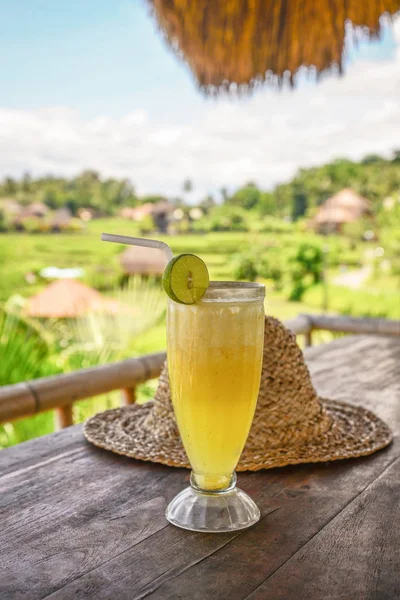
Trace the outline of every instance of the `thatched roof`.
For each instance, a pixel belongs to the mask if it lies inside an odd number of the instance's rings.
[[[51,226],[55,228],[61,228],[68,227],[72,219],[72,213],[69,208],[63,207],[56,210],[52,216],[51,222]]]
[[[122,218],[128,219],[136,221],[140,221],[149,216],[166,215],[173,212],[174,208],[172,204],[166,200],[154,203],[148,202],[136,207],[125,207],[121,209],[120,214]]]
[[[40,202],[35,202],[23,207],[21,211],[17,215],[15,221],[18,222],[22,222],[26,219],[33,218],[43,218],[49,213],[49,209],[44,203]]]
[[[102,310],[110,312],[116,312],[118,308],[118,302],[104,298],[97,290],[91,288],[80,282],[74,280],[64,279],[52,283],[47,286],[44,291],[29,299],[27,309],[27,314],[32,317],[53,318],[67,318],[80,316],[92,310]]]
[[[163,253],[159,250],[142,247],[129,247],[121,254],[120,261],[122,267],[125,273],[130,274],[155,275],[161,275],[165,268],[167,261]]]
[[[160,27],[172,48],[187,62],[200,86],[228,87],[230,83],[248,86],[274,75],[280,79],[288,72],[292,78],[301,66],[315,67],[319,73],[336,65],[341,69],[345,34],[345,24],[348,19],[356,26],[366,27],[371,34],[379,32],[379,19],[384,12],[393,14],[400,10],[400,0],[310,0],[148,0],[152,6]]]
[[[355,191],[349,188],[345,188],[324,202],[320,207],[313,222],[318,225],[327,224],[332,224],[337,225],[355,221],[364,216],[371,214],[371,205],[370,201],[356,193]]]
[[[147,216],[151,215],[154,207],[153,203],[145,203],[137,207],[125,207],[121,209],[120,214],[122,218],[128,219],[136,221],[141,221]]]

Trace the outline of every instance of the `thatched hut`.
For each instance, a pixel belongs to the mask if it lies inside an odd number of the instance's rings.
[[[63,207],[56,210],[52,216],[50,223],[50,228],[51,226],[52,231],[57,232],[68,228],[71,223],[72,219],[72,213],[69,208]]]
[[[353,222],[365,217],[372,217],[372,207],[370,201],[358,194],[353,190],[349,188],[345,188],[324,202],[320,207],[313,221],[313,225],[320,233],[335,232],[340,232],[343,226],[347,223]]]
[[[288,76],[291,80],[301,66],[315,67],[319,74],[335,65],[341,71],[345,36],[345,25],[348,20],[356,26],[362,26],[373,34],[379,32],[379,19],[383,13],[395,14],[400,8],[400,0],[319,0],[315,2],[300,0],[223,0],[149,0],[161,28],[169,44],[189,66],[201,88],[227,88],[233,83],[247,88],[267,79],[276,81]]]
[[[136,207],[125,207],[121,209],[120,214],[121,217],[126,219],[140,222],[141,221],[148,216],[151,216],[154,208],[154,204],[149,202]]]
[[[118,302],[105,298],[96,290],[80,282],[69,279],[64,279],[51,283],[41,292],[28,300],[26,312],[30,317],[45,318],[74,318],[96,310],[100,311],[115,312],[118,310]]]
[[[166,266],[166,259],[163,253],[159,250],[142,247],[129,247],[121,254],[120,263],[126,276],[136,274],[161,276]]]
[[[139,222],[143,221],[146,217],[151,217],[155,228],[160,232],[166,232],[174,209],[173,205],[166,200],[153,203],[149,202],[133,208],[129,207],[124,207],[120,212],[120,216],[123,218]]]
[[[20,218],[29,218],[31,217],[42,218],[46,217],[49,212],[49,208],[45,204],[41,202],[34,202],[23,208],[20,214]]]

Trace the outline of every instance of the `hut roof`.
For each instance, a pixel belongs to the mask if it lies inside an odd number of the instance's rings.
[[[280,79],[288,72],[293,76],[302,65],[315,67],[319,73],[336,65],[341,69],[345,37],[345,24],[348,19],[356,26],[362,26],[372,33],[379,32],[379,19],[384,12],[393,14],[400,10],[400,0],[319,0],[315,2],[303,0],[200,0],[150,0],[160,27],[169,43],[181,58],[186,61],[201,87],[213,86],[217,88],[226,87],[231,83],[248,86],[269,78],[270,73]]]
[[[330,206],[339,206],[347,208],[351,210],[358,211],[370,211],[372,206],[370,201],[356,192],[350,188],[345,188],[339,192],[325,201],[325,205]]]
[[[40,202],[34,202],[26,206],[24,206],[21,211],[17,215],[16,222],[21,222],[25,219],[34,217],[38,218],[42,218],[46,216],[50,209],[44,204]]]
[[[141,205],[136,207],[125,207],[121,209],[120,216],[124,218],[139,221],[147,216],[152,214],[153,209],[154,205],[151,203],[145,203]]]
[[[161,201],[153,204],[153,208],[151,212],[152,215],[157,215],[170,213],[174,211],[174,207],[171,203],[166,200],[165,201]]]
[[[337,224],[351,222],[356,220],[364,215],[371,213],[371,205],[370,201],[358,194],[353,190],[349,188],[345,188],[324,202],[320,207],[315,218],[316,224],[327,223],[333,223]]]
[[[315,223],[319,225],[325,223],[340,224],[345,223],[352,222],[358,219],[358,215],[351,211],[345,208],[338,206],[334,206],[328,207],[323,205],[318,212],[315,218]]]
[[[72,214],[69,208],[63,207],[56,210],[53,215],[51,221],[51,225],[54,227],[67,227],[72,219]]]
[[[125,273],[130,274],[157,275],[161,275],[165,268],[167,262],[163,253],[159,250],[142,247],[129,247],[121,254],[120,263]]]
[[[120,216],[124,218],[139,221],[143,220],[147,216],[164,214],[172,212],[174,209],[173,205],[166,200],[165,201],[155,202],[157,203],[148,202],[136,207],[124,207],[120,212]]]
[[[106,299],[96,290],[87,286],[80,282],[68,279],[54,281],[46,287],[45,290],[30,298],[28,302],[27,314],[32,317],[57,318],[78,317],[92,310],[107,310],[114,313],[117,309],[117,305],[116,301]]]

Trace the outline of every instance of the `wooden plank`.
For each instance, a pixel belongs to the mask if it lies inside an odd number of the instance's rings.
[[[40,598],[131,547],[167,526],[164,514],[169,489],[177,494],[182,484],[182,472],[165,467],[141,463],[91,447],[81,439],[76,452],[39,463],[36,468],[32,467],[2,476],[0,480],[2,525],[0,533],[2,556],[0,567],[0,598]]]
[[[286,598],[335,600],[341,598],[395,599],[400,597],[400,460],[396,459],[375,481],[307,544],[280,568],[252,594],[248,596],[249,600],[286,600]]]
[[[297,335],[303,334],[307,334],[311,329],[311,322],[308,315],[298,315],[297,317],[285,321],[285,326],[292,331]]]
[[[350,461],[324,466],[305,466],[274,470],[266,473],[247,474],[240,477],[241,487],[250,493],[260,507],[263,517],[260,523],[250,530],[235,534],[209,535],[187,532],[168,526],[134,547],[126,550],[83,575],[81,569],[79,579],[68,583],[50,596],[52,600],[67,598],[84,599],[92,596],[98,600],[105,600],[110,597],[136,599],[147,597],[161,599],[189,598],[196,600],[225,600],[229,589],[230,598],[244,598],[304,545],[353,499],[367,487],[392,460],[387,452],[361,461]]]
[[[253,496],[260,506],[263,518],[257,526],[239,534],[210,536],[185,532],[166,525],[164,518],[165,505],[187,482],[188,472],[132,461],[94,448],[73,436],[80,433],[79,428],[73,427],[51,437],[47,455],[37,454],[36,462],[30,463],[23,446],[7,451],[9,458],[14,453],[22,457],[22,466],[0,478],[3,526],[1,534],[3,573],[0,577],[0,598],[109,598],[128,599],[149,597],[160,598],[225,598],[228,589],[232,598],[243,598],[251,593],[299,550],[377,478],[398,454],[397,442],[390,448],[367,458],[322,465],[306,465],[239,476],[241,486]],[[361,403],[375,403],[378,413],[386,412],[385,406],[378,406],[378,387],[383,388],[391,365],[390,357],[399,347],[384,344],[384,340],[358,338],[352,342],[344,338],[321,350],[321,364],[316,354],[309,359],[320,385],[334,390],[343,376],[345,381],[359,377],[370,364],[372,353],[378,353],[383,369],[375,369],[374,387],[369,374],[357,399]],[[398,402],[391,400],[397,379],[389,376],[386,396],[391,425],[399,426]],[[342,355],[347,353],[347,364],[354,347],[364,351],[349,371]],[[326,369],[333,360],[340,365],[340,370]],[[55,447],[66,452],[62,456],[50,448]],[[32,442],[32,447],[47,439]]]
[[[312,328],[333,331],[373,335],[380,335],[400,337],[400,320],[394,320],[370,318],[365,318],[341,316],[322,315],[306,315],[311,322]]]
[[[375,412],[383,419],[396,431],[396,425],[400,428],[400,379],[399,375],[400,353],[400,339],[371,336],[344,336],[330,343],[308,349],[304,352],[315,387],[321,396],[329,397],[361,405]]]
[[[218,535],[215,547],[210,547],[210,537],[174,530],[171,538],[170,527],[154,535],[150,543],[145,542],[108,562],[53,595],[54,600],[70,596],[83,599],[91,592],[96,599],[107,598],[107,594],[122,598],[174,598],[225,599],[227,590],[235,592],[237,598],[243,598],[250,593],[324,527],[336,515],[377,478],[399,452],[397,444],[384,451],[363,459],[312,466],[301,466],[241,476],[242,487],[254,497],[262,510],[264,517],[258,526],[238,535],[226,536],[223,541]],[[371,388],[370,352],[378,351],[384,379],[397,363],[399,346],[396,340],[361,338],[343,338],[324,348],[324,358],[320,370],[317,357],[311,367],[318,372],[319,385],[335,386],[341,371],[332,370],[332,365],[339,364],[342,370],[345,365],[344,388],[360,373],[367,372],[366,387],[361,398],[355,398],[363,404],[369,395],[376,402],[375,387],[383,387],[379,368],[375,371],[374,384]],[[399,425],[398,402],[393,393],[397,379],[389,377],[387,395],[393,428]],[[356,365],[349,358],[349,352],[353,346],[361,353]]]
[[[21,418],[35,414],[38,409],[39,401],[33,388],[25,382],[12,385],[0,387],[0,424],[8,420]]]
[[[83,452],[86,450],[84,443],[82,446],[82,425],[77,425],[58,432],[34,439],[29,441],[0,451],[0,490],[1,488],[1,477],[11,473],[14,475],[21,471],[37,468],[43,462],[60,458],[70,453]]]

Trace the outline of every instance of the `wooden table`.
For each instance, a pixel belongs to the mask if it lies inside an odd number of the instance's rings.
[[[400,468],[398,439],[388,448],[369,457],[326,464],[289,467],[239,476],[240,486],[254,497],[262,512],[262,519],[254,528],[239,533],[206,535],[179,530],[165,522],[164,513],[167,502],[188,483],[188,472],[135,461],[94,448],[83,439],[80,425],[0,452],[0,511],[1,517],[0,600],[63,599],[130,600],[149,597],[156,599],[341,599],[366,599],[387,600],[400,597]],[[316,386],[322,394],[359,403],[374,410],[398,432],[400,419],[400,343],[394,339],[362,336],[341,338],[330,344],[306,350],[306,355]]]

